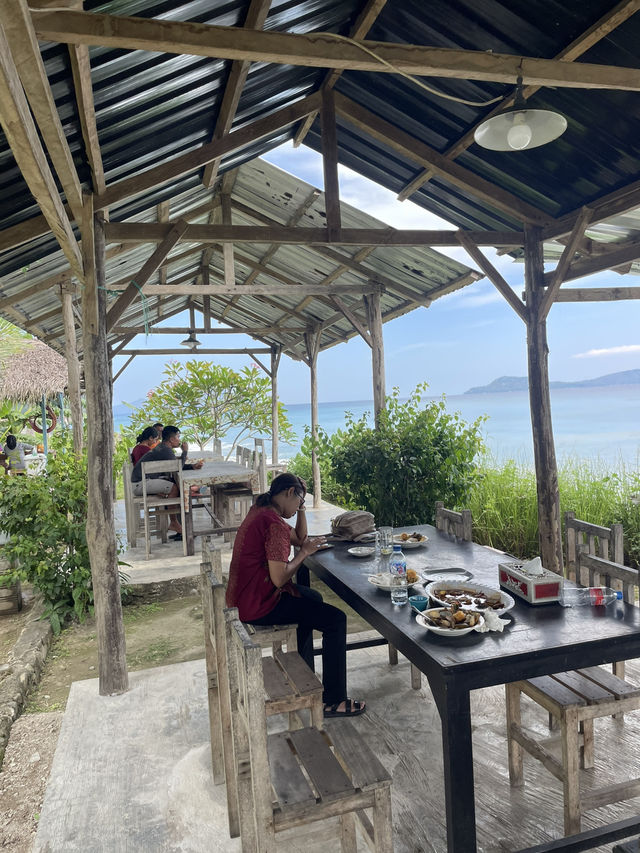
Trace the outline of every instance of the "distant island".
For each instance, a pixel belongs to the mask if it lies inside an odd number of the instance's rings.
[[[632,385],[640,384],[640,369],[635,369],[605,375],[593,379],[567,382],[563,381],[553,381],[549,383],[550,388],[575,388]],[[528,391],[528,377],[520,377],[502,376],[485,385],[471,388],[463,393],[468,394],[495,393],[503,392]]]

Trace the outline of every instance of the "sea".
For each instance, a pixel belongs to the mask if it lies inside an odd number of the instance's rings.
[[[559,463],[566,459],[594,461],[611,470],[626,469],[637,470],[640,466],[640,385],[551,389],[552,418],[556,453]],[[487,416],[482,431],[487,449],[498,463],[511,459],[523,465],[533,465],[533,451],[528,392],[503,392],[445,396],[448,412],[459,412],[463,419],[470,422],[481,416]],[[320,426],[330,435],[345,426],[345,413],[349,411],[356,420],[367,413],[372,421],[373,401],[319,402],[318,417]],[[310,424],[310,406],[306,404],[284,405],[297,439],[290,444],[280,443],[280,461],[296,456],[305,434],[305,426]],[[117,406],[114,421],[116,429],[129,418]],[[267,440],[266,447],[269,456],[270,448]]]

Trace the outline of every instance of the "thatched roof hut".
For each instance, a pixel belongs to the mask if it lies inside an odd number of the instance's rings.
[[[43,396],[49,398],[64,390],[68,383],[66,359],[42,342],[35,339],[27,342],[20,350],[7,358],[4,363],[0,375],[0,400],[8,399],[17,402],[39,402]]]

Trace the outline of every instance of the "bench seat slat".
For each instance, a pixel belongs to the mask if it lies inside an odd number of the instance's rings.
[[[305,770],[322,799],[327,800],[341,796],[355,790],[353,784],[340,765],[322,734],[317,728],[306,728],[287,733]]]
[[[316,797],[302,771],[287,741],[287,732],[279,732],[268,737],[268,749],[271,783],[277,800],[281,807],[316,802]]]
[[[374,754],[350,721],[346,720],[325,721],[325,730],[333,743],[336,753],[349,769],[352,780],[355,786],[363,790],[391,781],[390,774]]]

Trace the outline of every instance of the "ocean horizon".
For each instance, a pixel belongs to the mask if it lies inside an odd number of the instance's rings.
[[[560,464],[563,459],[598,460],[609,467],[623,466],[638,468],[640,461],[640,386],[627,386],[551,389],[551,407],[556,454]],[[458,412],[469,423],[484,415],[488,416],[482,431],[488,451],[500,462],[512,459],[526,465],[533,465],[533,449],[528,392],[505,392],[469,394],[445,396],[447,412]],[[345,413],[350,412],[356,420],[367,413],[372,417],[373,400],[326,402],[318,404],[319,425],[330,435],[345,426]],[[284,404],[297,439],[291,444],[279,443],[279,460],[291,459],[300,449],[306,426],[310,425],[310,404]],[[119,406],[113,420],[116,430],[130,419]],[[267,454],[271,450],[267,439]]]

